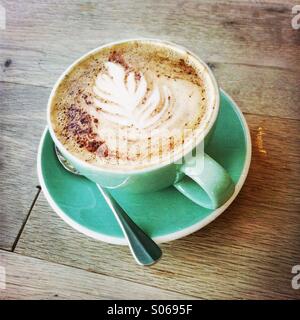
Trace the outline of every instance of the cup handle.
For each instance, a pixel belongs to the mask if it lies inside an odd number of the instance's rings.
[[[181,180],[173,185],[175,187],[188,198],[197,204],[206,208],[215,209],[224,204],[232,195],[234,193],[235,187],[234,183],[229,175],[224,168],[208,155],[205,153],[199,156],[203,157],[203,164],[200,169],[196,166],[193,166],[193,162],[191,160],[184,163],[180,169],[186,176]]]

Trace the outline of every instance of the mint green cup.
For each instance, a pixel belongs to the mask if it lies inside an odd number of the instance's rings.
[[[112,43],[100,47],[86,54],[72,64],[61,76],[56,83],[50,95],[48,102],[47,116],[49,131],[54,142],[64,156],[82,175],[105,188],[112,189],[123,189],[127,192],[139,193],[152,192],[174,185],[173,186],[179,191],[188,198],[201,206],[211,209],[216,209],[226,202],[234,192],[235,186],[231,178],[224,168],[208,155],[201,151],[209,141],[209,138],[213,132],[215,123],[219,113],[220,95],[218,86],[215,78],[209,67],[198,57],[193,53],[182,47],[169,42],[153,39],[131,39]],[[201,70],[208,95],[207,105],[209,111],[204,118],[205,124],[204,128],[199,134],[193,144],[188,145],[185,149],[185,153],[176,156],[171,160],[165,160],[160,163],[140,169],[128,170],[123,170],[119,168],[101,168],[85,162],[71,154],[59,140],[54,132],[50,117],[51,113],[52,100],[60,83],[80,62],[104,48],[112,46],[119,43],[128,41],[139,41],[152,42],[156,45],[165,46],[180,53],[188,55],[189,59],[193,60]],[[194,165],[199,162],[202,165]]]

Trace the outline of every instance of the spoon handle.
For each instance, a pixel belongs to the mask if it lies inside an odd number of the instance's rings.
[[[128,242],[131,252],[135,259],[138,264],[146,266],[152,265],[160,259],[162,255],[162,252],[158,245],[135,224],[127,214],[112,196],[104,188],[97,184],[97,186],[104,198],[114,214]]]

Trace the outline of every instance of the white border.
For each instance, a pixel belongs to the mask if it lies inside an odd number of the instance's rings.
[[[240,191],[244,183],[248,173],[251,161],[252,149],[251,139],[249,129],[245,119],[239,108],[230,96],[222,90],[223,93],[231,102],[241,119],[246,138],[246,157],[244,167],[239,180],[236,185],[234,194],[231,197],[224,205],[214,211],[208,216],[199,222],[182,230],[165,235],[152,238],[156,243],[160,243],[172,241],[186,236],[194,232],[199,230],[217,218],[220,214],[224,212],[234,200]],[[52,198],[46,187],[42,173],[41,162],[41,157],[43,144],[48,128],[46,127],[42,136],[39,147],[37,165],[38,176],[44,195],[52,208],[63,220],[76,230],[88,236],[111,244],[124,245],[128,245],[125,238],[112,237],[91,230],[82,226],[73,220],[58,207]]]

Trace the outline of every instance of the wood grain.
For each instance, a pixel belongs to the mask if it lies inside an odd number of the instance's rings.
[[[0,247],[12,251],[17,244],[16,252],[33,257],[23,257],[17,254],[0,253],[0,266],[4,260],[8,269],[9,285],[4,294],[0,290],[0,298],[12,299],[17,298],[102,298],[186,298],[192,296],[200,298],[244,298],[300,299],[300,291],[291,289],[291,266],[300,263],[300,187],[299,103],[300,99],[300,31],[291,29],[292,8],[295,4],[295,0],[218,0],[157,1],[145,0],[35,1],[5,0],[0,2],[7,10],[7,28],[0,31]],[[41,194],[28,219],[26,220],[37,191],[36,158],[38,143],[45,124],[46,103],[51,88],[58,77],[67,66],[87,51],[105,43],[120,39],[141,36],[159,38],[172,41],[185,46],[198,54],[211,66],[221,86],[237,101],[250,124],[254,151],[253,159],[248,179],[239,197],[221,217],[202,230],[186,238],[163,245],[164,257],[160,263],[148,269],[137,267],[129,254],[128,248],[113,246],[90,239],[76,232],[58,218]]]
[[[149,299],[153,300],[164,299],[194,299],[193,297],[169,291],[143,285],[132,282],[93,273],[78,269],[28,257],[21,256],[17,254],[6,252],[0,250],[0,265],[6,269],[6,290],[0,290],[0,299],[63,299]]]
[[[46,103],[51,87],[61,72],[75,59],[87,51],[103,43],[122,38],[138,36],[160,37],[180,43],[195,51],[208,62],[214,71],[220,84],[239,104],[244,112],[300,119],[299,106],[300,91],[299,80],[299,33],[291,29],[290,24],[292,2],[274,4],[270,1],[249,2],[245,1],[178,1],[168,1],[153,5],[153,1],[88,1],[63,1],[58,3],[51,1],[3,1],[7,14],[7,29],[0,31],[0,89],[1,111],[0,127],[1,133],[0,177],[3,182],[0,188],[1,199],[5,199],[0,214],[0,248],[11,249],[30,207],[36,193],[35,157],[39,138],[45,124],[45,115]],[[14,197],[17,190],[18,198]],[[151,24],[147,18],[151,17]]]
[[[300,292],[291,288],[291,266],[299,264],[300,248],[300,217],[299,213],[300,195],[299,189],[300,165],[299,121],[265,117],[247,114],[247,120],[251,129],[253,144],[253,158],[249,176],[238,198],[222,216],[205,228],[185,238],[163,245],[164,257],[158,264],[148,269],[138,267],[130,256],[128,248],[110,245],[87,238],[73,230],[56,216],[42,195],[38,200],[17,246],[16,252],[72,266],[115,277],[121,277],[125,279],[198,297],[207,299],[216,298],[227,299],[240,298],[261,299],[265,298],[276,299],[300,298]]]
[[[78,1],[19,1],[3,1],[7,11],[7,30],[1,31],[0,56],[0,80],[11,82],[51,87],[64,69],[77,58],[88,51],[100,45],[114,40],[139,36],[154,37],[174,41],[194,51],[213,66],[221,85],[241,103],[242,110],[246,112],[300,119],[298,104],[300,93],[299,78],[300,62],[299,50],[300,44],[300,33],[291,28],[291,15],[292,2],[274,3],[270,1],[177,1],[169,0],[161,2],[148,0],[106,1],[92,1],[86,2]],[[6,68],[5,64],[9,58],[13,62]]]
[[[1,203],[0,210],[0,248],[11,249],[37,192],[36,161],[38,143],[46,122],[45,117],[45,109],[47,98],[49,93],[49,89],[23,85],[18,85],[10,83],[0,83],[0,103],[1,107],[0,128],[0,194]]]
[[[252,113],[262,115],[277,116],[284,118],[300,119],[300,108],[299,104],[300,98],[300,84],[300,79],[299,72],[295,73],[283,69],[267,68],[256,66],[247,65],[214,63],[212,67],[220,86],[233,97],[243,112],[248,113]]]

